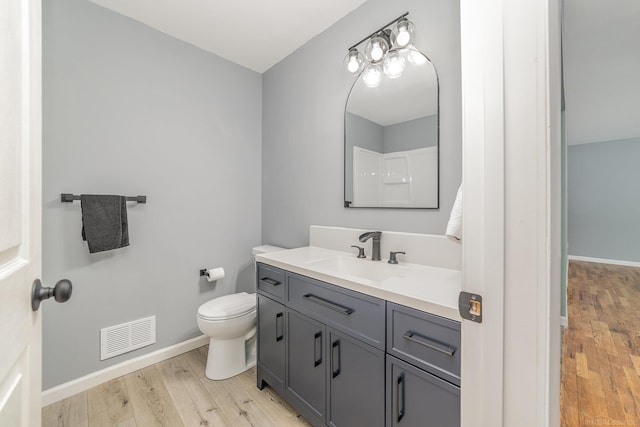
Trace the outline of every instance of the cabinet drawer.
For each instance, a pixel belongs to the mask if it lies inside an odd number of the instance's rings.
[[[286,277],[287,285],[287,302],[289,306],[375,347],[384,350],[385,346],[384,336],[385,332],[385,301],[363,294],[338,287],[330,284],[293,273],[287,273]]]
[[[262,292],[267,294],[281,301],[283,300],[285,292],[284,290],[285,284],[285,274],[284,270],[264,264],[258,262],[257,267],[257,289]]]
[[[387,352],[403,360],[429,372],[454,384],[460,386],[460,323],[458,322],[392,303],[387,304]]]

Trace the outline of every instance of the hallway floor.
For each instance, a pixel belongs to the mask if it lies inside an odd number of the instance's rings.
[[[42,427],[62,426],[77,427],[136,427],[165,426],[169,427],[214,426],[306,427],[310,425],[268,387],[261,391],[257,389],[255,368],[233,378],[222,381],[211,381],[204,376],[207,353],[207,345],[192,351],[118,378],[43,408]]]
[[[563,331],[561,406],[562,427],[591,426],[640,426],[640,268],[572,261],[569,265],[568,303],[569,327]]]

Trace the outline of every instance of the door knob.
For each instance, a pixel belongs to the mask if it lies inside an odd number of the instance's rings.
[[[32,311],[38,311],[41,301],[45,300],[53,296],[56,302],[62,303],[67,301],[70,299],[72,292],[72,282],[66,279],[59,280],[53,288],[49,287],[43,287],[40,280],[36,279],[33,284],[32,289],[31,301]]]

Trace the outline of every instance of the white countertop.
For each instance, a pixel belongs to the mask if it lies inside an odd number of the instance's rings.
[[[458,297],[461,290],[461,271],[408,263],[389,264],[384,260],[375,262],[368,259],[359,259],[352,253],[310,246],[293,249],[256,255],[256,261],[267,264],[342,287],[457,321],[461,320],[458,309]],[[346,268],[340,269],[341,264]]]

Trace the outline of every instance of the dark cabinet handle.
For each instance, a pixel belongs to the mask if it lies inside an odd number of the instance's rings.
[[[260,279],[260,282],[271,286],[277,286],[281,284],[281,282],[275,280],[267,277],[265,277]]]
[[[354,310],[331,301],[317,296],[312,294],[305,294],[303,298],[315,303],[324,307],[348,316],[354,312]]]
[[[405,414],[405,391],[404,372],[397,377],[396,386],[396,420],[398,424],[401,421]]]
[[[456,349],[439,342],[435,340],[412,331],[408,331],[402,336],[406,339],[420,345],[439,352],[445,354],[449,356],[454,356]]]
[[[314,334],[314,367],[315,367],[319,366],[322,362],[322,332],[320,331]]]
[[[336,378],[341,372],[341,363],[340,346],[340,342],[341,341],[337,340],[332,343],[331,356],[330,363],[331,361],[332,378]]]
[[[283,325],[283,313],[281,312],[276,314],[276,320],[275,324],[276,334],[276,342],[277,342],[282,340],[284,336]]]

